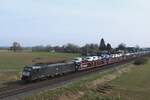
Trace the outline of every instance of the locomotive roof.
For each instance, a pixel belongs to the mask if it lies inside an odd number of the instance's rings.
[[[28,66],[26,67],[31,67],[33,69],[38,69],[48,67],[61,66],[70,64],[74,64],[71,62],[67,62],[69,63],[61,63],[49,64],[38,65],[34,65]]]

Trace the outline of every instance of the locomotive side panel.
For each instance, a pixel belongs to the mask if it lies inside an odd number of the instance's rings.
[[[69,64],[62,66],[62,68],[61,73],[66,74],[64,73],[75,72],[76,71],[76,67],[75,64],[71,63],[73,64]]]

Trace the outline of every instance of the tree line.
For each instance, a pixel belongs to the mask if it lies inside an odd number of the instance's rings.
[[[96,44],[92,43],[83,45],[85,46],[80,46],[70,43],[67,44],[62,46],[53,46],[53,47],[49,45],[47,46],[38,46],[32,47],[32,51],[34,52],[35,51],[40,51],[53,52],[57,52],[72,53],[79,53],[83,55],[92,55],[90,54],[95,55],[99,52],[102,51],[106,50],[104,51],[111,51],[112,49],[111,44],[109,43],[105,44],[105,42],[103,38],[102,38],[100,42],[100,44]]]
[[[32,47],[29,49],[33,52],[56,52],[71,53],[79,53],[83,55],[92,55],[90,54],[94,55],[102,51],[106,51],[112,53],[116,52],[120,50],[130,52],[136,51],[140,49],[140,47],[139,46],[133,47],[127,47],[126,44],[122,43],[117,46],[119,47],[113,48],[112,47],[110,43],[106,43],[104,39],[103,38],[101,39],[99,44],[94,44],[94,43],[83,45],[85,46],[80,46],[70,43],[67,44],[62,46],[50,46],[52,45],[43,46],[41,45]],[[21,43],[16,42],[15,41],[9,49],[10,50],[16,52],[18,52],[23,50],[26,49],[19,44]]]

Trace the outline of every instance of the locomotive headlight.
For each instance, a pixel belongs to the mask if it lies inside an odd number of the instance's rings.
[[[30,72],[23,72],[22,75],[25,76],[30,76]]]

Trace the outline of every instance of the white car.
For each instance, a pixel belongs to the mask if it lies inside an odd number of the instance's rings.
[[[132,55],[129,53],[124,54],[127,56],[128,56]]]
[[[114,58],[115,58],[115,54],[111,54],[111,57]]]
[[[83,59],[80,57],[73,59],[72,62],[78,63],[82,62]]]
[[[102,59],[109,59],[110,57],[111,56],[107,54],[103,54],[102,56],[101,54]]]
[[[85,60],[88,61],[93,61],[93,57],[86,57]]]
[[[100,59],[99,58],[98,56],[93,56],[93,60],[95,61]]]
[[[100,60],[102,60],[102,57],[100,56],[97,58]]]
[[[118,57],[122,57],[124,55],[120,53],[119,55],[118,53]]]

